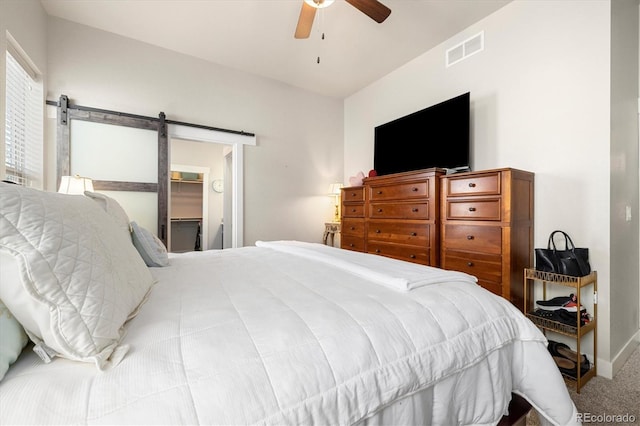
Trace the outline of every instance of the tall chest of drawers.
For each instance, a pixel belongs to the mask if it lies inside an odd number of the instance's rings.
[[[441,181],[441,268],[459,270],[476,276],[483,287],[509,300],[520,309],[524,310],[524,297],[523,270],[533,266],[533,250],[534,175],[529,172],[508,168],[442,176]],[[532,294],[527,299],[532,301]]]
[[[345,248],[351,250],[365,252],[365,186],[351,187],[342,188],[341,193],[342,206],[341,213],[341,248]]]
[[[439,263],[439,226],[440,178],[444,173],[444,169],[428,169],[418,171],[392,174],[364,179],[363,187],[343,188],[342,231],[341,247],[380,255],[436,267]]]

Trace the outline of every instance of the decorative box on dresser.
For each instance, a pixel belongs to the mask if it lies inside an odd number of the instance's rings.
[[[481,286],[509,300],[525,313],[524,300],[523,270],[533,266],[534,194],[534,173],[508,168],[497,169],[448,175],[441,177],[442,200],[441,205],[441,268],[459,270],[476,276]],[[527,300],[532,300],[531,295],[527,295]]]
[[[444,174],[444,169],[428,169],[415,171],[365,178],[362,187],[343,188],[343,218],[341,247],[380,255],[427,265],[437,266],[439,262],[439,201],[440,176]]]

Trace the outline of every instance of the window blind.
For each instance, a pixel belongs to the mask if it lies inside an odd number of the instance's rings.
[[[5,179],[22,185],[42,188],[43,178],[43,149],[42,145],[43,135],[43,92],[42,83],[36,80],[35,75],[30,68],[25,69],[8,49],[6,55],[6,109],[5,132]]]

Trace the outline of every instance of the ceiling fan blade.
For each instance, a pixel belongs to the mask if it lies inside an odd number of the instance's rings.
[[[316,12],[317,9],[311,6],[302,0],[302,6],[294,37],[298,39],[308,38],[309,37]]]
[[[388,7],[376,0],[346,0],[346,2],[350,4],[365,14],[378,23],[381,23],[390,15],[391,11]]]

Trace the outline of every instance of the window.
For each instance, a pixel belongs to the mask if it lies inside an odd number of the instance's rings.
[[[16,49],[9,45],[6,55],[6,106],[5,129],[5,179],[22,185],[43,188],[43,90],[42,85],[33,69]]]

